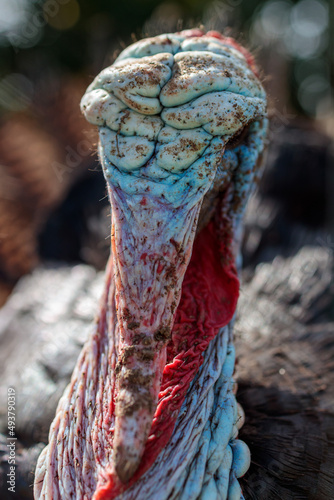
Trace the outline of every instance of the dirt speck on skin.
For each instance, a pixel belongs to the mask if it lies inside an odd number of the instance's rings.
[[[127,307],[125,307],[122,312],[121,318],[125,321],[130,321],[132,319],[132,315]]]
[[[138,354],[138,358],[143,361],[151,361],[154,359],[155,355],[155,350],[151,348],[142,348]]]
[[[122,385],[135,389],[139,387],[150,387],[150,386],[152,382],[152,377],[147,375],[143,375],[142,371],[139,369],[129,369],[124,372],[121,377]]]
[[[151,337],[144,333],[137,333],[133,336],[132,340],[132,344],[137,346],[141,344],[144,346],[148,346],[152,344],[152,340]]]
[[[138,396],[138,386],[136,389],[136,398],[132,394],[125,397],[119,395],[116,399],[116,404],[115,413],[117,417],[128,416],[132,416],[136,412],[143,408],[147,408],[151,413],[153,409],[153,401],[152,397],[147,389],[145,388],[140,392],[140,396]]]
[[[177,304],[175,300],[174,300],[171,305],[171,310],[172,314],[174,314]]]
[[[160,328],[154,333],[154,339],[159,342],[160,341],[167,342],[171,337],[171,328],[166,326],[164,326]]]
[[[134,321],[130,321],[132,322],[127,323],[127,328],[131,330],[139,328],[140,324],[141,323]]]
[[[125,347],[123,351],[120,355],[119,363],[121,366],[126,364],[129,358],[135,354],[136,350],[137,349],[133,346],[128,346],[130,347]]]
[[[170,242],[175,248],[178,253],[180,252],[181,248],[182,248],[180,243],[176,241],[172,238],[171,237]]]
[[[176,271],[176,266],[173,264],[171,264],[167,270],[165,274],[165,276],[167,287],[174,288],[176,287],[178,281]]]

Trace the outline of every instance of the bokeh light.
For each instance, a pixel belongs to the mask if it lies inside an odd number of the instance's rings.
[[[56,0],[47,0],[44,5],[43,8],[44,17],[47,23],[52,27],[58,30],[65,30],[69,29],[75,25],[79,19],[80,15],[80,7],[77,0],[66,0],[61,3]]]
[[[37,44],[41,36],[41,27],[38,19],[34,20],[31,17],[32,11],[32,7],[28,0],[0,0],[0,45],[10,45],[14,47],[27,48],[31,47]]]
[[[306,112],[311,115],[315,115],[319,112],[323,113],[329,110],[328,105],[330,105],[330,85],[328,79],[324,75],[318,74],[313,74],[305,78],[301,83],[298,90],[298,97],[301,105]],[[321,104],[326,103],[326,107]]]
[[[7,34],[11,32],[16,30],[24,21],[26,15],[27,1],[25,0],[0,0],[0,34]]]
[[[320,109],[325,110],[324,102],[330,103],[331,89],[329,63],[325,56],[329,49],[329,10],[327,4],[320,0],[300,0],[294,3],[288,0],[268,0],[255,12],[250,32],[250,38],[253,45],[266,50],[272,54],[278,54],[288,65],[293,67],[293,74],[295,79],[296,89],[295,97],[299,105],[306,115],[317,117]],[[330,113],[329,107],[326,113]]]
[[[275,39],[285,36],[289,23],[289,17],[291,6],[291,2],[285,1],[270,1],[265,4],[262,8],[259,15],[259,20],[258,27],[263,30],[263,35],[269,39]]]
[[[291,10],[291,26],[295,32],[303,36],[315,37],[322,34],[328,26],[328,7],[321,0],[300,0]]]

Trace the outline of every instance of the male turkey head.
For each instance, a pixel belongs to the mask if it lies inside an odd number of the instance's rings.
[[[206,237],[216,248],[221,266],[226,275],[235,274],[234,261],[238,247],[240,219],[259,167],[266,127],[266,100],[263,88],[255,72],[253,60],[234,40],[225,38],[215,32],[203,33],[199,29],[142,40],[132,45],[122,52],[113,65],[102,71],[87,90],[81,104],[82,110],[88,121],[99,127],[99,154],[107,184],[112,210],[112,253],[116,291],[116,307],[119,332],[114,401],[116,416],[113,441],[115,469],[122,482],[128,482],[139,466],[155,415],[169,348],[172,343],[175,356],[182,343],[173,341],[172,334],[184,276],[190,260],[196,235],[212,224]],[[221,327],[231,320],[234,313],[237,293],[227,286],[223,295]],[[209,232],[215,232],[215,237],[210,239]]]

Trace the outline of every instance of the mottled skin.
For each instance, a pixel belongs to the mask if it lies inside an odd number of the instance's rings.
[[[251,58],[246,59],[233,41],[194,31],[142,40],[124,51],[112,66],[102,71],[87,90],[82,102],[82,109],[87,119],[99,127],[100,140],[99,153],[107,183],[112,210],[112,253],[115,306],[117,361],[114,365],[113,400],[110,410],[110,427],[113,431],[113,460],[118,477],[127,484],[140,464],[157,406],[163,372],[167,359],[167,349],[180,299],[182,283],[189,263],[197,230],[206,225],[216,207],[220,193],[224,193],[226,214],[221,216],[226,224],[222,231],[228,234],[225,266],[237,251],[241,217],[253,183],[262,150],[266,126],[266,100],[262,86],[255,74]],[[39,487],[35,489],[37,498],[48,498]]]

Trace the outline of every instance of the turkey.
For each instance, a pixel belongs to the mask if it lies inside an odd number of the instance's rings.
[[[34,493],[36,499],[172,499],[243,499],[238,479],[249,467],[249,449],[237,436],[244,417],[235,397],[233,323],[239,292],[240,245],[243,215],[247,201],[260,174],[267,133],[266,96],[252,56],[232,38],[195,29],[142,40],[126,48],[111,66],[102,71],[88,88],[81,102],[81,108],[87,120],[99,128],[99,155],[108,189],[112,215],[111,253],[106,272],[105,288],[96,322],[79,358],[70,383],[60,401],[49,434],[49,444],[40,455],[36,469]]]

